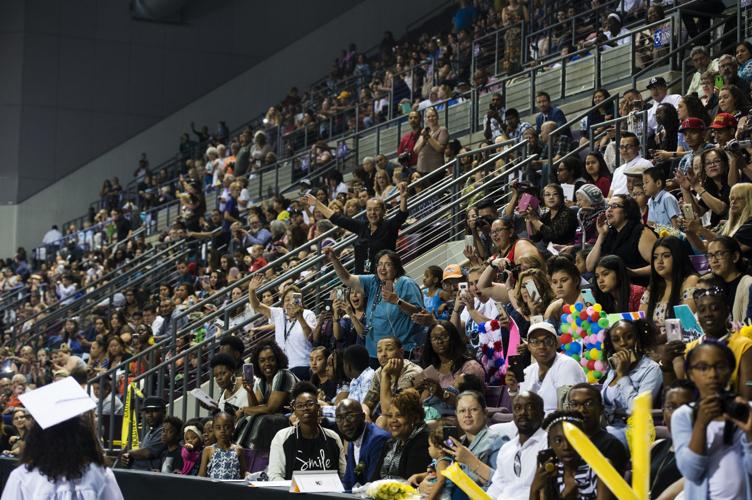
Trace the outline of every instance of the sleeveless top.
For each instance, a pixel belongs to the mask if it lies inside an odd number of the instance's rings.
[[[209,478],[226,480],[241,479],[240,470],[240,465],[237,451],[231,448],[227,450],[223,450],[215,446],[215,450],[208,462],[207,467],[207,475]]]

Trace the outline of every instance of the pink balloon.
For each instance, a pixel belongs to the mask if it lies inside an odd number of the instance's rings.
[[[603,332],[602,331],[597,334],[597,340],[601,342],[603,342],[605,337]]]
[[[599,371],[603,371],[605,370],[605,366],[603,362],[601,361],[596,361],[595,364],[595,370]]]
[[[583,356],[580,360],[580,364],[584,367],[586,367],[588,363],[588,360],[584,357]]]

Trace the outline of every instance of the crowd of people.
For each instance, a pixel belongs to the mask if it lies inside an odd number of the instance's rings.
[[[611,95],[604,87],[593,92],[593,109],[579,126],[550,135],[568,119],[544,91],[536,97],[537,116],[529,124],[481,79],[472,84],[492,96],[483,124],[485,144],[522,140],[537,158],[508,189],[509,197],[477,196],[461,206],[466,231],[464,260],[426,268],[421,278],[408,276],[400,231],[412,224],[410,200],[455,171],[441,167],[462,152],[473,153],[441,125],[430,97],[406,107],[408,128],[394,157],[365,157],[348,179],[335,169],[320,183],[303,182],[297,196],[254,200],[248,191],[249,176],[274,154],[265,130],[243,132],[237,144],[221,126],[216,135],[229,145],[212,144],[201,159],[189,158],[174,197],[181,200],[181,216],[154,243],[135,233],[137,210],[122,211],[117,182],[102,188],[107,211],[95,225],[72,229],[81,237],[65,239],[55,227],[47,236],[53,257],[35,261],[22,250],[2,265],[3,349],[0,365],[0,402],[3,408],[0,445],[6,454],[23,457],[28,433],[36,425],[18,397],[28,391],[71,376],[89,387],[101,417],[123,414],[127,385],[159,361],[172,359],[203,377],[198,357],[205,356],[219,396],[208,416],[184,421],[168,415],[165,394],[148,395],[142,403],[144,434],[139,448],[122,452],[121,466],[230,480],[261,472],[270,480],[290,479],[294,470],[336,470],[347,490],[378,478],[406,480],[429,498],[464,498],[461,489],[440,473],[454,462],[494,498],[611,498],[615,497],[565,438],[562,423],[578,425],[622,476],[630,470],[629,421],[635,396],[648,391],[652,396],[658,437],[652,448],[651,498],[750,498],[752,337],[747,327],[752,287],[752,169],[749,124],[752,47],[744,41],[714,60],[703,46],[693,47],[690,94],[672,95],[663,76],[652,77],[646,87],[622,92],[619,110],[595,107]],[[174,270],[156,282],[144,278],[91,306],[86,295],[161,250],[174,260]],[[610,313],[633,313],[594,334],[595,353],[572,348],[569,313],[576,304]],[[454,21],[459,34],[488,24],[490,12],[506,23],[525,8],[514,1],[500,11],[470,12],[464,1]],[[305,287],[327,268],[337,274],[331,295],[316,298]],[[367,90],[370,79],[354,49],[336,77],[358,76]],[[495,153],[483,152],[461,158],[460,173],[465,174]],[[229,310],[229,320],[183,328],[220,309]],[[186,350],[216,335],[218,348],[184,356]],[[302,111],[301,99],[288,99],[280,118]],[[205,192],[217,189],[217,206],[207,207]],[[357,238],[347,249],[336,243],[350,234]],[[430,43],[451,48],[451,35]],[[245,147],[252,161],[237,170]],[[213,141],[206,128],[194,132],[205,141]],[[615,127],[598,125],[613,118],[623,118]],[[66,308],[73,313],[55,319],[55,310]],[[592,138],[594,147],[571,153]],[[308,266],[321,253],[326,263]],[[184,256],[169,247],[184,244]]]

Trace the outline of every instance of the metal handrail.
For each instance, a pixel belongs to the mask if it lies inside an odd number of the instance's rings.
[[[643,131],[643,140],[640,140],[641,154],[643,158],[647,158],[647,134],[648,110],[643,110],[641,111],[635,111],[623,116],[619,116],[609,120],[596,124],[590,126],[590,146],[592,150],[594,147],[594,135],[591,131],[595,128],[599,128],[608,125],[617,125],[635,116],[639,115],[642,119]],[[620,157],[619,144],[621,136],[621,130],[619,126],[615,126],[615,137],[614,139],[616,147],[615,152],[615,164],[620,166]]]
[[[208,358],[222,337],[233,334],[260,317],[256,315],[227,329],[220,335],[211,337],[182,351],[155,363],[149,363],[149,367],[131,379],[129,375],[130,362],[139,366],[139,361],[133,358],[119,367],[112,367],[106,372],[96,376],[89,381],[89,385],[103,384],[105,379],[112,378],[120,372],[127,382],[153,389],[156,385],[157,394],[169,393],[169,410],[172,414],[176,395],[186,397],[189,384],[199,386],[203,383],[203,377],[209,374],[205,367],[209,364],[204,362],[204,354]],[[484,190],[488,186],[507,176],[513,171],[521,168],[536,157],[533,155],[501,172],[494,171],[487,175],[484,183],[450,203],[455,206],[469,199]],[[331,268],[326,274],[303,286],[303,290],[321,289],[323,283],[333,284],[336,276]],[[431,220],[453,208],[442,204],[421,220]],[[508,150],[497,154],[478,165],[473,171],[483,168],[505,155],[513,153]],[[198,365],[195,369],[195,375],[192,380],[189,373],[189,361],[192,356],[197,356]],[[181,371],[177,363],[182,361],[182,391],[176,391],[176,377]],[[149,352],[138,353],[144,358],[148,355],[154,360],[156,352],[153,345]],[[413,232],[423,227],[420,223],[408,227],[405,233]],[[503,191],[502,196],[510,196],[503,186],[493,190],[493,194]],[[187,406],[184,399],[182,407],[182,419],[187,417]],[[109,437],[111,443],[114,437],[114,432],[111,424]],[[460,161],[455,159],[453,163],[457,169]],[[213,395],[214,386],[210,384],[209,391]],[[519,147],[527,147],[523,140]],[[455,179],[455,187],[462,179]],[[165,383],[165,376],[170,376],[170,380]],[[101,416],[101,400],[99,406],[100,421]],[[232,308],[236,304],[229,304],[227,308]],[[198,416],[198,407],[194,411]],[[323,255],[316,258],[323,259]],[[261,339],[256,338],[256,343]]]
[[[187,254],[189,250],[179,248],[186,246],[185,241],[180,241],[150,257],[139,265],[124,273],[120,270],[117,270],[118,277],[103,284],[95,290],[86,293],[80,297],[64,305],[60,301],[61,307],[50,313],[47,309],[25,320],[27,321],[42,315],[44,316],[34,323],[30,329],[24,332],[19,332],[24,338],[31,339],[42,333],[41,329],[60,317],[65,315],[78,306],[84,306],[78,313],[85,309],[86,305],[95,297],[110,288],[118,288],[120,283],[124,281],[130,286],[134,285],[128,279],[140,272],[144,273],[137,280],[144,280],[149,277],[151,272],[159,269],[164,265],[170,265],[175,259]],[[155,262],[159,262],[164,256],[168,256],[172,252],[177,252],[172,258],[162,261],[157,267],[150,269],[147,267]],[[16,342],[15,327],[11,341]],[[149,269],[145,273],[144,268]]]
[[[232,289],[246,284],[253,277],[249,275],[189,307],[171,318],[171,338],[162,339],[138,355],[145,356],[157,349],[170,345],[175,346],[175,339],[179,336],[178,327],[180,320],[201,309],[206,305],[223,296],[229,295]],[[298,266],[294,270],[290,270],[263,285],[258,291],[260,293],[296,276],[301,272],[322,264],[323,256],[319,254]],[[223,310],[219,310],[204,316],[196,322],[182,326],[180,332],[189,331],[198,324],[209,322],[225,313],[225,329],[230,329],[226,313],[238,305],[239,301],[227,305]],[[408,204],[417,205],[429,197],[445,191],[446,183],[440,183],[424,191],[415,199],[410,199]],[[317,242],[335,234],[339,230],[335,228],[323,234],[295,250],[289,251],[286,255],[295,254]],[[506,144],[496,144],[465,153],[435,172],[440,172],[452,164],[458,165],[459,159],[464,156],[497,148]],[[513,147],[494,156],[495,159],[505,155],[509,156],[527,147],[527,142],[521,141]],[[485,165],[485,161],[468,172],[455,178],[452,182],[459,183],[468,178]],[[334,245],[334,249],[340,249],[346,247],[356,239],[356,235],[348,235]],[[124,364],[133,362],[137,357],[133,357],[110,369],[113,373],[119,369],[123,369]],[[413,188],[420,183],[424,178],[413,183],[408,187]],[[267,266],[256,272],[262,275]],[[276,261],[268,265],[276,265]],[[387,201],[393,198],[388,196]]]
[[[666,54],[656,58],[651,64],[633,74],[631,78],[633,87],[636,87],[637,80],[660,65],[659,63],[663,63],[667,60],[670,61],[677,54],[684,51],[688,47],[696,45],[696,40],[712,32],[725,23],[731,16],[725,16],[717,23],[711,23],[711,26],[694,37],[682,43],[678,47],[674,47]],[[678,11],[682,10],[682,6],[679,6]],[[734,28],[734,30],[738,30],[738,28]]]
[[[548,161],[552,163],[553,145],[553,137],[558,135],[565,131],[570,130],[572,125],[573,125],[589,115],[590,113],[599,109],[612,102],[614,109],[614,116],[618,116],[618,110],[619,94],[615,93],[600,103],[592,106],[586,110],[580,113],[562,125],[553,130],[548,137],[548,152],[549,156]]]
[[[573,47],[576,42],[576,19],[588,16],[592,14],[596,14],[596,22],[595,20],[596,30],[600,25],[602,11],[609,13],[613,11],[609,7],[621,3],[620,0],[607,0],[607,1],[595,7],[582,12],[575,13],[575,15],[564,20],[544,27],[533,32],[525,35],[525,47],[528,48],[531,46],[531,39],[547,32],[550,32],[558,26],[562,26],[571,24],[571,31],[572,35],[571,40]],[[526,50],[523,55],[523,63],[528,62],[529,52]],[[550,54],[542,58],[537,58],[538,61],[550,59]],[[550,40],[550,33],[548,37]]]

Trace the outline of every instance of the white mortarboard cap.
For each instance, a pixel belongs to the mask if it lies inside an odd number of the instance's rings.
[[[42,429],[46,429],[52,426],[77,416],[96,407],[96,402],[85,392],[74,378],[69,377],[18,396],[21,402]]]

